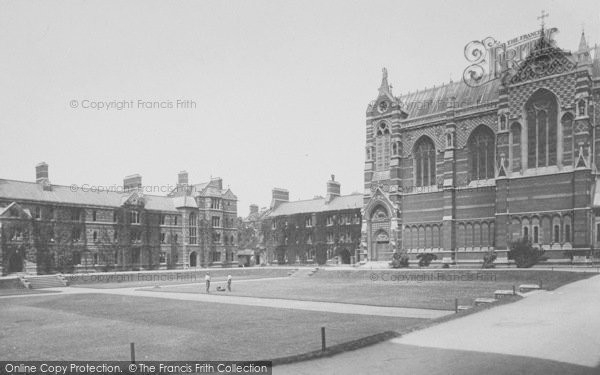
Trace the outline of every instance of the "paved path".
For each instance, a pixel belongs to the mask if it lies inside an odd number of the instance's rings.
[[[289,365],[275,367],[274,374],[306,374],[323,373],[334,374],[357,373],[373,374],[380,373],[440,374],[445,373],[478,374],[509,374],[516,373],[539,374],[600,374],[600,275],[591,278],[572,283],[550,292],[536,292],[517,302],[499,306],[408,334],[384,343],[332,357]]]
[[[334,313],[379,316],[413,318],[432,319],[452,314],[452,311],[395,307],[385,307],[354,304],[308,301],[281,299],[230,296],[222,294],[205,294],[203,290],[204,285],[198,284],[199,293],[177,293],[161,291],[162,288],[155,291],[151,290],[140,290],[139,287],[133,288],[103,289],[81,288],[47,288],[48,291],[59,291],[63,294],[103,294],[124,295],[136,297],[162,298],[167,299],[217,303],[276,308],[326,312]]]

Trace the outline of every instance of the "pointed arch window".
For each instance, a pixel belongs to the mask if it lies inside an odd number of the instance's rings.
[[[376,133],[376,146],[375,161],[376,171],[384,171],[389,169],[390,163],[390,142],[390,130],[388,124],[384,122],[377,124]]]
[[[512,161],[511,170],[514,171],[519,171],[521,168],[521,126],[518,122],[514,122],[511,126],[510,131],[511,163]]]
[[[530,97],[525,107],[527,119],[527,126],[528,168],[534,168],[545,167],[557,164],[557,103],[555,96],[548,90],[540,89]]]
[[[503,114],[499,116],[499,122],[500,126],[499,127],[501,131],[503,131],[507,129],[507,118],[506,114]]]
[[[577,104],[577,113],[578,117],[582,117],[586,116],[586,103],[585,99],[580,99]]]
[[[494,163],[495,137],[493,132],[487,126],[480,126],[471,134],[468,143],[470,174],[471,180],[481,180],[494,178]]]
[[[435,156],[435,146],[429,137],[423,137],[416,143],[415,148],[414,157],[416,166],[415,167],[415,183],[417,187],[430,186],[435,184],[436,169]]]
[[[563,150],[563,161],[564,165],[571,165],[573,162],[573,152],[574,148],[573,139],[573,122],[574,118],[573,114],[567,112],[562,116],[561,121],[562,126]]]

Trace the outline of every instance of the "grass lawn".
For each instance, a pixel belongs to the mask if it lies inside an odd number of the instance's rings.
[[[453,310],[455,297],[459,299],[459,304],[463,305],[472,304],[476,297],[493,297],[494,290],[503,289],[510,289],[521,284],[542,282],[543,289],[554,289],[564,284],[592,276],[592,273],[526,270],[474,270],[464,271],[439,269],[437,270],[425,270],[329,271],[321,270],[311,277],[290,278],[281,280],[262,280],[250,282],[233,282],[232,295],[259,297],[336,302],[387,306]],[[198,293],[201,287],[194,285],[166,287],[157,290],[164,291]]]
[[[0,296],[22,295],[43,294],[55,293],[56,292],[46,291],[42,289],[32,290],[30,289],[20,288],[18,289],[0,289]]]
[[[391,330],[398,331],[425,322],[421,319],[393,318],[314,312],[282,309],[170,300],[112,295],[87,294],[83,295],[54,295],[4,300],[0,302],[0,351],[4,360],[129,360],[129,342],[135,342],[137,360],[247,360],[270,359],[320,349],[320,326],[326,326],[328,346]]]
[[[207,271],[192,271],[183,270],[149,274],[139,273],[110,273],[102,275],[84,274],[77,274],[65,276],[69,281],[69,286],[102,289],[141,287],[159,285],[176,285],[196,283],[204,283],[204,278]],[[237,280],[286,277],[293,270],[272,268],[264,269],[256,267],[257,268],[250,268],[210,269],[211,278],[213,282],[224,281],[230,273]]]

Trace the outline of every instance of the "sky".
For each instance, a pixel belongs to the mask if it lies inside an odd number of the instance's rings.
[[[247,216],[249,204],[270,205],[272,187],[288,188],[292,201],[326,194],[326,182],[333,173],[341,183],[343,195],[363,191],[363,180],[366,107],[377,95],[383,67],[387,68],[396,95],[459,80],[468,64],[463,54],[465,44],[491,36],[502,42],[540,29],[539,12],[549,12],[546,25],[560,29],[554,38],[562,49],[576,50],[583,27],[589,44],[600,43],[600,1],[376,1],[276,0],[202,1],[22,0],[0,0],[0,178],[35,181],[35,165],[43,160],[49,164],[50,179],[53,184],[108,187],[122,185],[124,175],[142,174],[143,184],[159,192],[176,183],[178,171],[187,170],[192,184],[220,176],[238,197],[238,215]]]

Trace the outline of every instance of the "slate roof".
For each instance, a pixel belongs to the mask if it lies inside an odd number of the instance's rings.
[[[462,80],[457,82],[452,82],[437,87],[429,88],[406,94],[399,96],[402,103],[402,110],[408,113],[410,118],[445,112],[448,103],[454,97],[455,109],[459,109],[463,108],[498,101],[498,91],[500,83],[500,79],[496,79],[477,87],[471,87],[465,84]]]
[[[55,185],[51,185],[51,190],[45,190],[41,184],[30,182],[0,179],[0,198],[9,199],[17,201],[34,201],[72,205],[100,206],[113,207],[120,207],[130,194],[121,192],[110,191],[106,192],[83,191],[80,189],[73,189],[69,186]],[[144,194],[145,208],[150,210],[171,211],[176,211],[173,199],[165,196],[148,195]]]
[[[353,194],[334,198],[331,202],[327,204],[325,198],[320,198],[282,203],[268,214],[269,217],[274,217],[278,216],[291,215],[302,213],[310,213],[356,209],[361,209],[363,206],[363,194]]]

